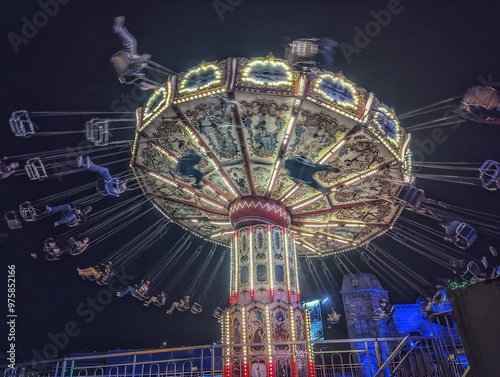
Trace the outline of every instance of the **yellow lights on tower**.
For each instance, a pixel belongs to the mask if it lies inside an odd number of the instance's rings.
[[[297,254],[294,239],[294,235],[290,233],[289,237],[291,238],[292,250],[294,260],[294,264],[295,268],[294,267],[295,279],[295,283],[296,287],[295,288],[295,292],[297,295],[297,300],[300,301],[300,291],[299,282],[298,271]]]
[[[288,303],[290,303],[291,295],[290,271],[289,256],[289,239],[287,230],[283,229],[282,234],[283,242],[285,246],[285,254],[284,258],[285,262],[286,278],[287,291],[288,297]]]
[[[268,270],[269,270],[268,274],[268,278],[270,291],[271,299],[274,297],[274,270],[272,244],[272,233],[273,229],[272,226],[268,225],[267,224],[266,228],[268,239],[268,264],[269,262]]]
[[[235,288],[234,277],[234,266],[236,258],[235,247],[235,242],[236,235],[234,235],[230,240],[230,291],[229,289],[230,302],[232,299],[232,297],[235,291],[234,286]]]
[[[250,255],[249,260],[249,270],[250,288],[250,292],[251,298],[253,301],[255,291],[254,290],[254,264],[253,235],[253,227],[249,225],[248,230],[249,246],[249,250],[248,254]]]

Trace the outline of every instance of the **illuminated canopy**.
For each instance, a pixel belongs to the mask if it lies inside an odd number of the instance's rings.
[[[394,110],[384,105],[371,94],[348,80],[341,73],[319,72],[297,72],[284,60],[269,57],[256,59],[230,58],[217,62],[203,63],[187,72],[170,77],[169,81],[153,93],[139,115],[132,166],[144,192],[161,211],[179,225],[206,239],[227,245],[233,232],[228,213],[231,205],[237,199],[247,197],[262,197],[284,205],[289,212],[299,255],[319,256],[345,251],[365,243],[387,231],[399,217],[402,209],[394,198],[400,185],[410,180],[409,166],[411,154],[408,148],[409,137],[400,126]],[[284,160],[301,155],[315,162],[338,167],[341,173],[321,172],[316,175],[316,180],[331,191],[324,193],[291,180],[284,168]],[[196,189],[191,186],[193,179],[178,174],[176,169],[178,158],[191,152],[203,156],[198,168],[203,174],[202,189]]]

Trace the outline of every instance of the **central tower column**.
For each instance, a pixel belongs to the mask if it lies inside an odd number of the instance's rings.
[[[249,197],[235,200],[230,206],[229,213],[234,232],[231,243],[230,294],[230,307],[224,314],[222,337],[224,343],[230,345],[224,353],[224,377],[265,377],[314,376],[314,362],[310,346],[289,344],[293,342],[302,342],[310,339],[308,332],[308,318],[301,306],[296,253],[292,234],[289,229],[291,218],[290,214],[285,206],[275,201],[262,198]]]

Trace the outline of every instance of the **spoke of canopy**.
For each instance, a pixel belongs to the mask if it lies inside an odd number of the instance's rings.
[[[192,233],[186,232],[177,241],[163,256],[148,273],[145,278],[151,282],[150,288],[153,290],[157,288],[165,280],[170,279],[170,274],[185,255],[193,241]]]
[[[188,260],[188,261],[184,263],[174,276],[173,278],[169,279],[170,282],[166,290],[168,292],[172,292],[179,282],[181,278],[185,276],[187,272],[191,267],[194,262],[200,254],[206,242],[202,245],[201,245],[196,249]],[[191,292],[185,290],[184,295],[191,295]]]
[[[478,174],[479,170],[483,163],[467,162],[412,162],[412,172],[415,177],[425,179],[454,183],[469,185],[482,185],[481,177]],[[435,171],[443,171],[443,173],[436,173]],[[461,175],[452,175],[452,173],[459,174]],[[473,173],[472,175],[466,173]]]
[[[21,161],[30,159],[38,157],[45,162],[46,161],[60,160],[65,159],[68,161],[70,158],[73,165],[77,156],[82,154],[82,151],[80,147],[70,148],[67,147],[63,149],[52,150],[35,153],[24,154],[12,156],[8,158],[17,161],[21,160]],[[116,149],[125,148],[123,149],[129,151],[128,146],[132,145],[132,141],[128,140],[123,140],[125,141],[120,141],[101,148],[92,148],[91,146],[85,147],[85,153],[93,155],[95,151],[100,152],[107,152]],[[99,157],[103,157],[106,155],[98,156]]]
[[[207,269],[212,259],[214,254],[217,247],[217,245],[213,244],[210,249],[205,258],[205,259],[202,264],[198,271],[195,275],[187,289],[186,292],[189,292],[190,296],[195,296],[197,292],[199,285],[202,280]]]
[[[135,111],[124,112],[102,111],[46,111],[29,111],[29,116],[71,116],[94,115],[111,115],[124,114],[135,115]]]
[[[73,116],[104,115],[112,115],[125,114],[134,115],[134,112],[101,112],[97,111],[77,112],[55,111],[39,111],[29,112],[26,110],[20,110],[12,113],[9,121],[11,129],[15,136],[27,137],[38,136],[51,136],[86,133],[86,130],[56,131],[42,132],[38,132],[39,127],[30,119],[33,117],[50,117]],[[106,122],[106,133],[109,133],[109,123],[112,122],[135,121],[135,118],[123,119],[125,118],[102,118],[100,121],[102,125]]]
[[[424,114],[431,112],[450,108],[454,108],[452,102],[458,99],[462,98],[462,96],[457,96],[455,97],[447,98],[447,99],[433,103],[431,104],[414,110],[398,115],[398,119],[404,119]]]
[[[420,131],[425,129],[463,123],[467,120],[460,116],[459,103],[454,103],[452,102],[462,97],[461,96],[457,97],[449,98],[415,110],[399,115],[398,118],[402,120],[419,116],[423,121],[409,125],[405,125],[404,129],[408,132]],[[437,117],[433,113],[439,112],[444,115]],[[426,115],[426,117],[422,116]]]
[[[92,157],[93,162],[98,162],[97,165],[106,167],[112,165],[129,161],[130,157],[129,140],[100,148],[86,148],[83,150],[80,148],[71,148],[42,152],[34,154],[28,154],[8,157],[19,162],[25,160],[25,164],[24,169],[16,173],[16,176],[27,175],[32,180],[42,180],[48,178],[61,177],[82,172],[86,170],[85,168],[76,168],[76,158],[83,153]]]
[[[431,128],[441,127],[444,126],[456,124],[461,124],[467,121],[459,116],[454,114],[454,115],[439,118],[424,122],[419,123],[412,125],[404,127],[406,132],[413,132]]]
[[[395,275],[386,274],[390,276],[396,276],[400,278],[398,281],[399,285],[405,284],[417,292],[422,293],[426,287],[431,283],[426,279],[412,270],[406,265],[398,259],[374,243],[370,243],[369,245],[365,245],[364,249],[369,255],[372,260],[377,260],[383,267],[386,272],[390,271]]]
[[[469,256],[470,255],[460,249],[455,248],[441,242],[443,239],[443,233],[436,232],[434,229],[410,220],[405,219],[404,221],[410,226],[405,226],[399,224],[391,231],[391,235],[400,241],[404,242],[408,241],[412,242],[428,252],[435,254],[435,256],[442,259],[442,264],[448,267],[450,258],[457,258]],[[411,228],[412,225],[415,228]]]
[[[324,295],[328,294],[329,290],[328,289],[323,282],[319,277],[318,272],[314,263],[313,259],[310,257],[306,257],[305,260],[307,266],[311,275],[313,281],[315,285],[316,289]]]
[[[374,272],[376,276],[386,284],[391,287],[391,289],[398,293],[401,297],[405,297],[409,294],[401,289],[401,284],[400,280],[396,277],[390,274],[385,273],[385,270],[379,261],[371,258],[368,252],[358,249],[357,249],[360,254],[361,260]]]
[[[208,280],[205,284],[203,289],[199,295],[197,301],[201,303],[205,302],[207,295],[211,288],[216,277],[217,276],[220,269],[224,260],[226,253],[227,252],[223,251],[219,259]],[[195,289],[192,291],[194,292],[197,290]],[[226,298],[225,296],[224,299]]]
[[[453,272],[453,269],[450,264],[450,260],[459,258],[465,256],[470,257],[463,252],[451,248],[445,245],[438,244],[436,240],[421,234],[423,232],[401,226],[399,227],[401,228],[392,230],[386,233],[390,238],[396,241],[447,269]]]
[[[7,212],[12,213],[16,216],[20,215],[23,217],[22,211],[29,211],[33,220],[29,221],[36,221],[49,215],[45,212],[45,207],[48,205],[53,206],[56,199],[62,199],[71,197],[93,186],[89,184],[90,185],[84,185],[77,188],[68,190],[64,192],[37,200],[34,202],[25,202],[19,205],[19,210]],[[94,203],[102,199],[102,195],[91,194],[89,195],[72,201],[72,204],[78,207]]]
[[[340,294],[340,288],[337,283],[333,277],[333,275],[330,269],[326,263],[322,258],[321,263],[321,268],[324,274],[326,280],[329,284],[330,286],[334,288],[336,294]]]
[[[340,254],[336,254],[332,257],[335,264],[343,275],[351,275],[354,273],[353,272],[347,265],[343,260],[345,256],[345,253],[338,253]],[[357,270],[356,268],[357,272],[359,272],[358,268]]]
[[[346,252],[342,254],[344,258],[350,265],[357,273],[362,273],[354,263],[349,259],[348,254],[347,252]]]
[[[92,246],[111,236],[110,231],[113,234],[121,230],[125,221],[131,216],[138,217],[137,213],[143,205],[147,205],[150,201],[142,195],[140,194],[126,200],[120,202],[94,213],[88,216],[88,220],[79,226],[61,235],[67,237],[77,235],[78,238],[87,236],[91,238],[92,242]]]
[[[122,215],[116,220],[114,222],[110,222],[106,227],[102,227],[99,237],[91,238],[91,246],[94,246],[107,239],[111,237],[117,233],[123,230],[133,223],[138,221],[149,213],[156,209],[152,206],[148,209],[141,211],[141,207],[139,206]]]
[[[162,65],[151,60],[148,60],[148,69],[155,71],[162,74],[169,75],[175,75],[178,74],[174,71]]]
[[[164,236],[167,234],[171,227],[170,221],[166,220],[165,218],[161,218],[147,228],[115,251],[112,255],[109,256],[102,262],[111,260],[113,263],[113,270],[118,272],[147,250]]]
[[[302,287],[302,292],[312,292],[309,284],[310,280],[306,278],[305,273],[305,268],[303,264],[306,262],[301,262],[306,258],[303,258],[298,261],[300,268],[298,268],[298,273],[300,285],[301,289]]]
[[[463,221],[473,225],[483,233],[493,237],[500,238],[500,216],[479,211],[455,206],[442,202],[429,199],[427,198],[421,206],[421,210],[418,210],[417,213],[433,218],[439,221],[448,220],[454,220]]]

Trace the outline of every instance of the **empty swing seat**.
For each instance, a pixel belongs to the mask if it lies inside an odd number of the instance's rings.
[[[15,212],[11,211],[6,213],[5,212],[4,218],[9,229],[18,229],[22,228],[22,226],[21,222],[17,217]]]
[[[86,138],[89,141],[93,143],[97,146],[104,146],[108,145],[109,141],[109,121],[95,118],[87,122],[85,126]]]
[[[220,307],[216,307],[218,308],[214,309],[213,313],[213,317],[218,318],[216,319],[221,319],[223,316],[223,311]]]
[[[29,222],[38,220],[39,215],[39,211],[32,206],[31,202],[23,202],[19,207],[19,211],[24,220]]]
[[[425,200],[425,194],[423,190],[416,187],[412,184],[408,183],[402,186],[401,190],[398,195],[397,198],[409,204],[413,208],[417,209],[420,208],[420,204]]]
[[[73,237],[72,237],[67,240],[68,244],[68,248],[67,250],[70,255],[75,256],[76,256],[82,253],[82,249],[81,247]]]
[[[454,244],[460,248],[466,249],[470,247],[477,238],[477,234],[476,230],[466,223],[462,222],[456,229],[455,240]]]
[[[198,314],[202,312],[203,310],[202,306],[198,303],[196,302],[191,306],[190,311],[194,314]]]
[[[480,272],[480,268],[474,261],[470,261],[467,266],[467,268],[465,272],[461,275],[461,278],[465,281],[472,281],[479,273]]]
[[[43,163],[39,157],[37,157],[28,160],[25,165],[25,170],[30,180],[36,180],[40,181],[49,177],[46,171],[45,167]]]
[[[15,136],[27,138],[35,134],[35,126],[31,120],[29,116],[28,111],[24,110],[13,112],[9,120],[9,125],[10,123],[11,130]]]
[[[482,187],[488,190],[492,191],[500,188],[500,163],[492,160],[486,160],[479,169],[480,174],[479,175],[480,179],[482,183]]]

